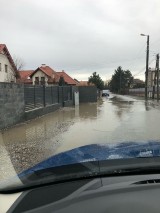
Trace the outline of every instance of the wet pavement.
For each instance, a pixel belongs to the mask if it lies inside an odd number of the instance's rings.
[[[143,142],[147,141],[160,140],[160,107],[157,102],[149,101],[147,102],[143,100],[125,96],[112,95],[108,98],[104,97],[96,103],[91,103],[81,104],[77,107],[68,108],[64,108],[57,111],[31,121],[25,124],[20,125],[2,132],[0,132],[0,180],[3,180],[10,176],[20,172],[32,166],[53,155],[81,146],[89,144],[112,144],[124,142]]]

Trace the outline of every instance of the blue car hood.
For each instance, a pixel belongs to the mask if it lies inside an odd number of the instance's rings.
[[[140,158],[147,157],[159,157],[160,155],[160,142],[158,141],[150,141],[148,142],[143,142],[139,143],[135,142],[126,142],[115,144],[93,144],[80,147],[52,156],[45,160],[28,169],[24,171],[17,176],[21,177],[32,173],[35,171],[41,170],[49,168],[58,167],[64,165],[77,164],[77,163],[93,161],[111,160],[116,159]]]

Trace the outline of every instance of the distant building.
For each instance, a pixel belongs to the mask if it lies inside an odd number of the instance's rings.
[[[7,46],[4,44],[0,44],[0,82],[16,82],[16,75],[17,69],[11,56],[8,49],[7,50]]]
[[[79,81],[78,80],[74,78],[74,81],[78,84],[81,82]]]
[[[154,82],[155,75],[157,71],[153,68],[149,68],[148,77],[148,87],[153,87],[155,85]],[[160,84],[160,79],[159,81],[159,86]],[[159,74],[160,76],[160,71]],[[157,85],[157,82],[156,83]]]
[[[35,70],[21,70],[23,71],[19,71],[19,79],[17,79],[17,83],[18,82],[26,84],[32,84],[32,80],[30,76],[34,71]]]
[[[63,70],[61,71],[63,72],[55,72],[58,74],[59,78],[62,77],[63,77],[64,81],[67,85],[71,85],[76,86],[77,84],[77,82],[72,78]]]
[[[155,69],[151,68],[153,69],[149,68],[148,75],[148,86],[150,87],[154,86],[154,81],[155,73]]]
[[[42,66],[37,68],[36,70],[25,70],[19,71],[20,79],[18,79],[18,82],[26,84],[39,85],[58,85],[61,77],[64,79],[64,84],[67,85],[77,85],[77,82],[72,79],[67,73],[63,71],[61,72],[57,72],[50,67],[44,64],[42,64]]]
[[[130,88],[144,88],[145,86],[145,82],[139,79],[133,79],[133,81],[130,86]]]
[[[42,66],[37,68],[29,77],[31,78],[33,86],[34,85],[47,85],[51,84],[54,85],[58,84],[59,80],[59,76],[57,75],[56,71],[55,71],[51,68],[50,67],[45,65],[46,64],[42,64]]]
[[[92,83],[88,83],[88,81],[79,81],[78,86],[96,86]]]

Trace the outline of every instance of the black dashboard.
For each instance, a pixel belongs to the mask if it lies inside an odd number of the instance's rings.
[[[98,213],[110,212],[119,213],[140,213],[144,212],[159,213],[160,211],[160,175],[133,175],[131,176],[125,176],[109,177],[90,179],[79,180],[75,181],[62,183],[41,187],[23,192],[9,210],[8,213],[19,213],[23,212],[32,213],[49,213],[53,212],[60,213],[70,213],[74,212],[79,213],[87,212]]]

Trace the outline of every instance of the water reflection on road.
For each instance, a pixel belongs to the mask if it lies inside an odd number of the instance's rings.
[[[101,143],[116,143],[128,141],[138,141],[159,140],[160,138],[159,126],[160,122],[160,114],[159,107],[152,103],[134,99],[129,97],[116,95],[109,98],[104,97],[96,103],[81,104],[79,107],[67,108],[62,109],[22,125],[10,129],[0,133],[0,172],[1,170],[4,176],[0,175],[0,178],[5,178],[6,169],[11,171],[11,163],[13,166],[16,173],[18,173],[53,155],[70,149],[88,144]]]

